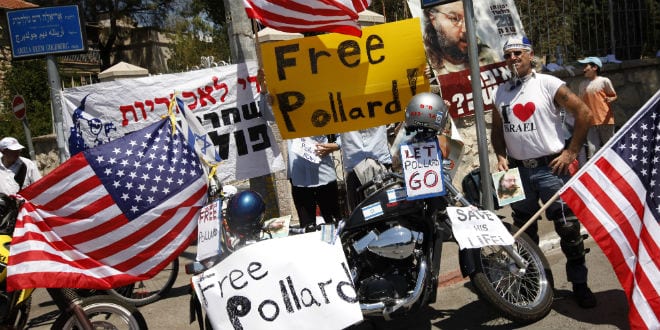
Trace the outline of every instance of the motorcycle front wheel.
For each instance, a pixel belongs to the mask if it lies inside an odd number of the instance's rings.
[[[94,296],[82,299],[79,303],[85,314],[91,322],[93,329],[135,330],[142,330],[147,329],[147,325],[143,316],[135,306],[110,296],[105,295],[103,296]],[[53,329],[82,329],[82,328],[72,310],[61,314],[54,323]]]
[[[528,265],[525,269],[518,268],[512,258],[499,246],[489,246],[481,248],[477,262],[476,271],[470,275],[471,280],[481,297],[487,301],[509,319],[522,324],[527,324],[535,322],[543,318],[549,313],[553,300],[553,282],[552,273],[547,259],[536,243],[523,232],[515,240],[513,248]],[[512,234],[518,231],[517,227],[504,223]]]

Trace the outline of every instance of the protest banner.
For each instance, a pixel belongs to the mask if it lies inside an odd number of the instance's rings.
[[[464,17],[462,1],[454,2],[446,8],[444,4],[422,10],[420,2],[415,0],[407,0],[408,5],[413,17],[419,17],[427,55],[436,75],[431,82],[431,88],[434,92],[438,91],[444,99],[451,102],[450,111],[453,118],[469,116],[474,115],[474,108],[468,63],[465,25],[462,21]],[[524,35],[522,23],[513,0],[472,1],[474,12],[478,52],[481,75],[481,85],[485,111],[490,111],[494,109],[493,100],[496,88],[511,77],[511,71],[504,65],[502,47],[508,38],[517,35]],[[452,18],[456,20],[453,30],[444,30],[449,27],[440,27],[441,23],[436,23],[435,27],[429,18],[433,15],[439,15],[437,19],[447,19]],[[453,63],[443,62],[443,57],[454,56]],[[436,42],[440,38],[442,42]]]
[[[426,61],[418,19],[410,19],[387,24],[365,27],[361,38],[338,34],[328,34],[260,45],[270,93],[274,98],[273,109],[282,137],[286,139],[350,131],[403,121],[405,108],[412,95],[429,90],[428,80],[424,76]]]
[[[221,231],[222,217],[221,200],[216,200],[206,205],[201,209],[199,218],[197,220],[197,251],[196,260],[199,261],[221,254]]]
[[[284,162],[272,131],[258,107],[260,87],[256,80],[257,66],[256,61],[180,73],[121,80],[65,89],[62,93],[63,119],[68,151],[72,154],[110,141],[147,126],[166,114],[174,93],[176,93],[205,129],[222,160],[217,170],[220,181],[242,180],[267,174],[284,169]]]
[[[499,218],[494,212],[487,210],[481,210],[474,207],[447,207],[447,213],[450,219],[452,228],[452,232],[456,240],[459,245],[460,249],[477,248],[492,245],[513,245],[514,241],[513,236],[508,231]]]
[[[322,240],[321,231],[311,233],[261,241],[244,247],[230,255],[219,264],[199,275],[193,277],[192,283],[198,298],[206,311],[214,329],[310,329],[342,329],[362,320],[357,294],[353,286],[344,254],[339,239],[333,245]]]

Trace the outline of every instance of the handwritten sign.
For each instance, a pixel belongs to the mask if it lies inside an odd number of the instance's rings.
[[[192,279],[192,284],[201,303],[205,309],[214,329],[310,329],[341,329],[362,320],[358,299],[350,277],[346,260],[339,239],[332,245],[321,240],[321,231],[312,233],[268,240],[244,247],[229,256],[219,264]]]
[[[79,53],[87,50],[79,14],[78,6],[74,5],[66,6],[44,7],[7,11],[7,20],[12,48],[12,58],[18,59],[50,54]]]
[[[283,138],[288,139],[292,138],[350,131],[403,121],[405,107],[412,96],[429,90],[429,84],[424,75],[426,60],[418,18],[362,28],[363,36],[359,38],[334,33],[261,45],[265,71],[269,85],[269,93],[274,96],[274,113]]]
[[[220,246],[220,227],[222,220],[221,203],[219,199],[201,208],[199,219],[198,220],[198,228],[197,253],[196,260],[200,261],[222,253]]]
[[[321,162],[321,158],[316,154],[316,148],[317,142],[311,138],[307,137],[302,138],[297,138],[292,140],[291,147],[291,151],[298,155],[300,157],[310,162],[317,164]]]
[[[460,249],[473,248],[477,248],[492,245],[511,245],[515,242],[513,238],[496,214],[488,210],[482,210],[472,207],[447,207],[447,212],[450,219],[453,233],[459,245]]]
[[[441,154],[437,140],[435,138],[433,141],[419,142],[401,145],[400,149],[402,166],[406,185],[407,200],[418,199],[442,195],[445,193],[443,181],[442,164]]]

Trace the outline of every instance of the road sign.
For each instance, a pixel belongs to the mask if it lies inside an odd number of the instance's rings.
[[[20,95],[15,95],[12,101],[12,106],[13,112],[16,117],[18,120],[22,120],[25,118],[26,112],[26,104],[24,98]]]

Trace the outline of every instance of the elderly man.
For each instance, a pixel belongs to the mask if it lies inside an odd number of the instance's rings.
[[[41,178],[41,175],[37,167],[33,161],[27,158],[20,156],[20,151],[25,148],[14,137],[4,137],[0,142],[0,151],[2,154],[0,166],[0,171],[9,172],[13,175],[14,179],[21,189],[26,187]]]
[[[550,200],[568,179],[569,167],[575,161],[586,136],[592,120],[591,112],[585,103],[566,86],[565,82],[553,76],[537,73],[533,69],[533,50],[530,41],[525,37],[510,38],[503,47],[504,57],[513,77],[509,82],[500,86],[496,94],[491,135],[492,145],[497,157],[497,170],[508,170],[509,166],[518,167],[523,187],[526,194],[525,199],[511,204],[515,224],[520,227],[528,221],[540,208],[539,201],[545,203]],[[587,285],[587,269],[585,263],[585,250],[580,230],[580,224],[570,208],[557,198],[547,208],[546,217],[554,222],[555,229],[560,238],[560,246],[567,259],[566,270],[568,281],[572,282],[574,296],[581,307],[590,308],[596,306],[596,298]],[[575,119],[573,135],[567,145],[569,138],[567,131],[563,128],[560,108],[566,109]],[[534,222],[525,232],[538,243],[538,225]]]

